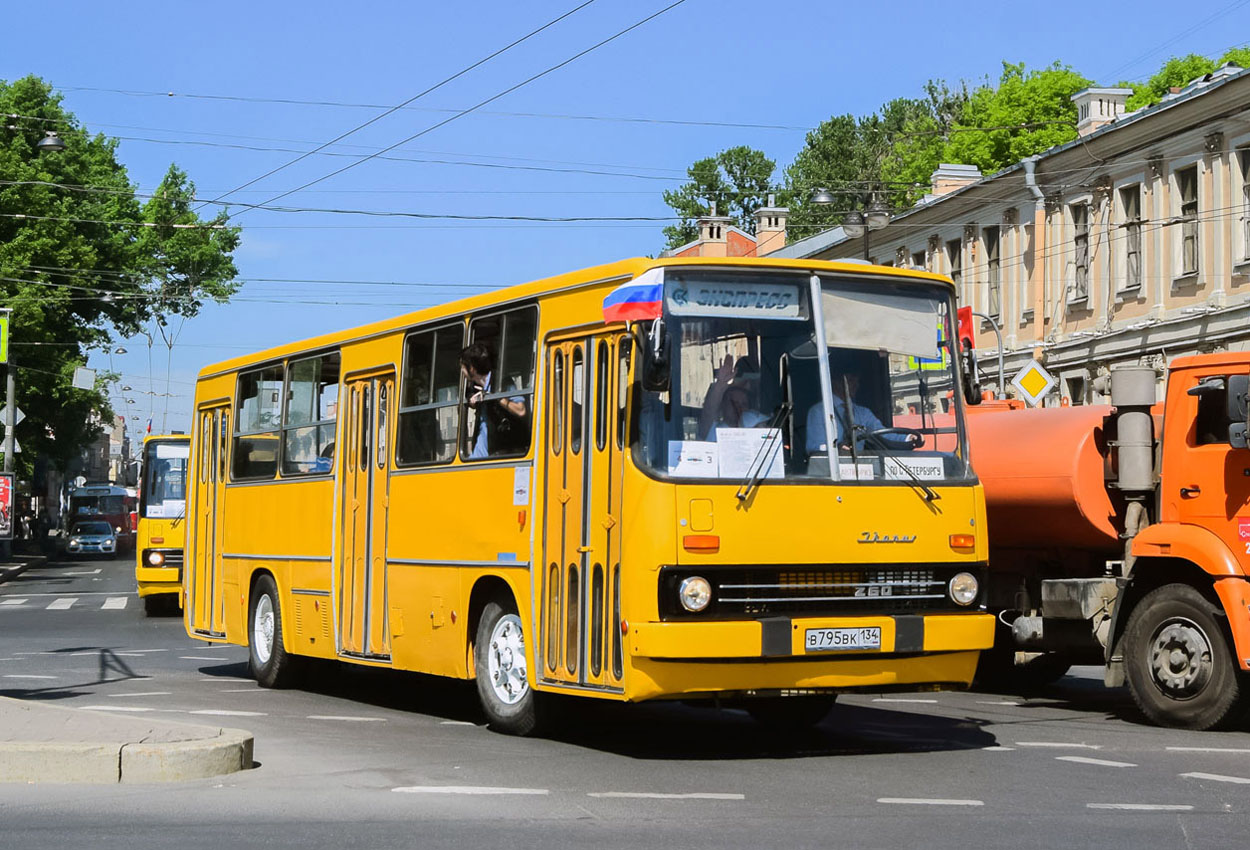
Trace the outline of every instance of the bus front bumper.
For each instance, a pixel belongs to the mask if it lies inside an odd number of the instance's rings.
[[[995,618],[990,614],[971,613],[841,618],[793,619],[782,617],[753,621],[631,624],[627,639],[634,675],[627,688],[630,699],[721,694],[772,689],[901,690],[930,686],[967,687],[972,681],[980,651],[993,645]],[[879,649],[807,649],[814,634],[829,630],[879,628]]]

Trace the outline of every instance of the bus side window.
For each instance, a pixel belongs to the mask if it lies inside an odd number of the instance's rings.
[[[449,462],[454,457],[459,419],[459,397],[460,379],[459,354],[463,344],[464,324],[455,324],[410,335],[405,342],[403,372],[399,401],[397,462],[400,466]]]
[[[277,471],[281,399],[284,387],[284,369],[282,365],[275,365],[253,371],[241,373],[239,377],[235,419],[236,425],[233,455],[233,477],[237,479],[252,479],[273,478]]]
[[[537,326],[537,308],[529,306],[502,313],[476,317],[470,323],[470,342],[485,344],[492,362],[488,388],[481,404],[474,408],[464,406],[464,427],[462,431],[462,457],[466,459],[518,457],[528,453],[531,441]]]
[[[282,437],[282,475],[316,473],[328,473],[332,470],[339,383],[340,357],[337,351],[327,354],[290,363]]]

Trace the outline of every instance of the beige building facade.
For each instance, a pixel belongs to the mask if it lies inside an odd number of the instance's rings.
[[[1128,90],[1095,88],[1076,94],[1080,138],[987,177],[968,166],[942,166],[933,177],[934,193],[869,236],[867,258],[880,264],[919,267],[951,276],[958,286],[960,301],[979,314],[977,344],[985,386],[999,391],[997,328],[1001,334],[1006,380],[1036,357],[1060,382],[1047,404],[1102,402],[1092,380],[1120,363],[1147,363],[1158,368],[1161,398],[1165,364],[1178,355],[1209,351],[1250,349],[1250,72],[1228,65],[1141,111],[1124,113]],[[864,241],[833,229],[777,250],[771,255],[828,259],[864,258]]]

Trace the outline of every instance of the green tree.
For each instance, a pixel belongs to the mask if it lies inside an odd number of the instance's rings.
[[[776,163],[760,151],[746,146],[736,146],[695,162],[687,170],[689,181],[676,189],[663,192],[663,199],[681,218],[680,224],[667,226],[663,231],[667,239],[667,247],[676,248],[698,238],[697,219],[710,213],[713,203],[718,214],[731,217],[735,226],[753,235],[755,228],[754,213],[764,204],[771,185]]]
[[[1077,111],[1070,97],[1093,83],[1067,66],[1056,63],[1045,69],[1026,72],[1024,65],[1003,62],[1003,72],[997,85],[977,87],[968,98],[942,155],[945,162],[976,165],[986,176],[1026,158],[1076,138]]]
[[[1127,83],[1122,85],[1134,89],[1134,94],[1126,101],[1126,109],[1131,111],[1158,103],[1174,87],[1183,87],[1194,80],[1215,70],[1217,64],[1212,60],[1196,54],[1190,54],[1183,57],[1171,57],[1159,71],[1142,84]]]
[[[43,453],[61,471],[99,433],[102,422],[112,415],[101,381],[91,392],[69,386],[74,369],[84,363],[90,350],[109,346],[115,333],[130,335],[152,322],[161,328],[170,316],[194,316],[205,298],[224,302],[238,287],[231,255],[239,242],[239,229],[226,226],[224,214],[204,222],[189,209],[194,188],[184,173],[172,166],[155,197],[143,204],[116,154],[117,140],[90,133],[62,108],[60,96],[33,75],[10,83],[0,81],[0,112],[9,115],[8,127],[0,130],[0,305],[12,309],[12,353],[18,367],[17,400],[28,418],[18,432],[27,469],[35,456]],[[40,156],[36,145],[48,130],[58,133],[65,150]]]

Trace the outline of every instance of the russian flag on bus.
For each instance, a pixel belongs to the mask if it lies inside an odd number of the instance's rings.
[[[614,289],[603,301],[603,313],[605,322],[654,319],[660,317],[662,309],[663,293],[662,269],[652,269],[637,278]]]

